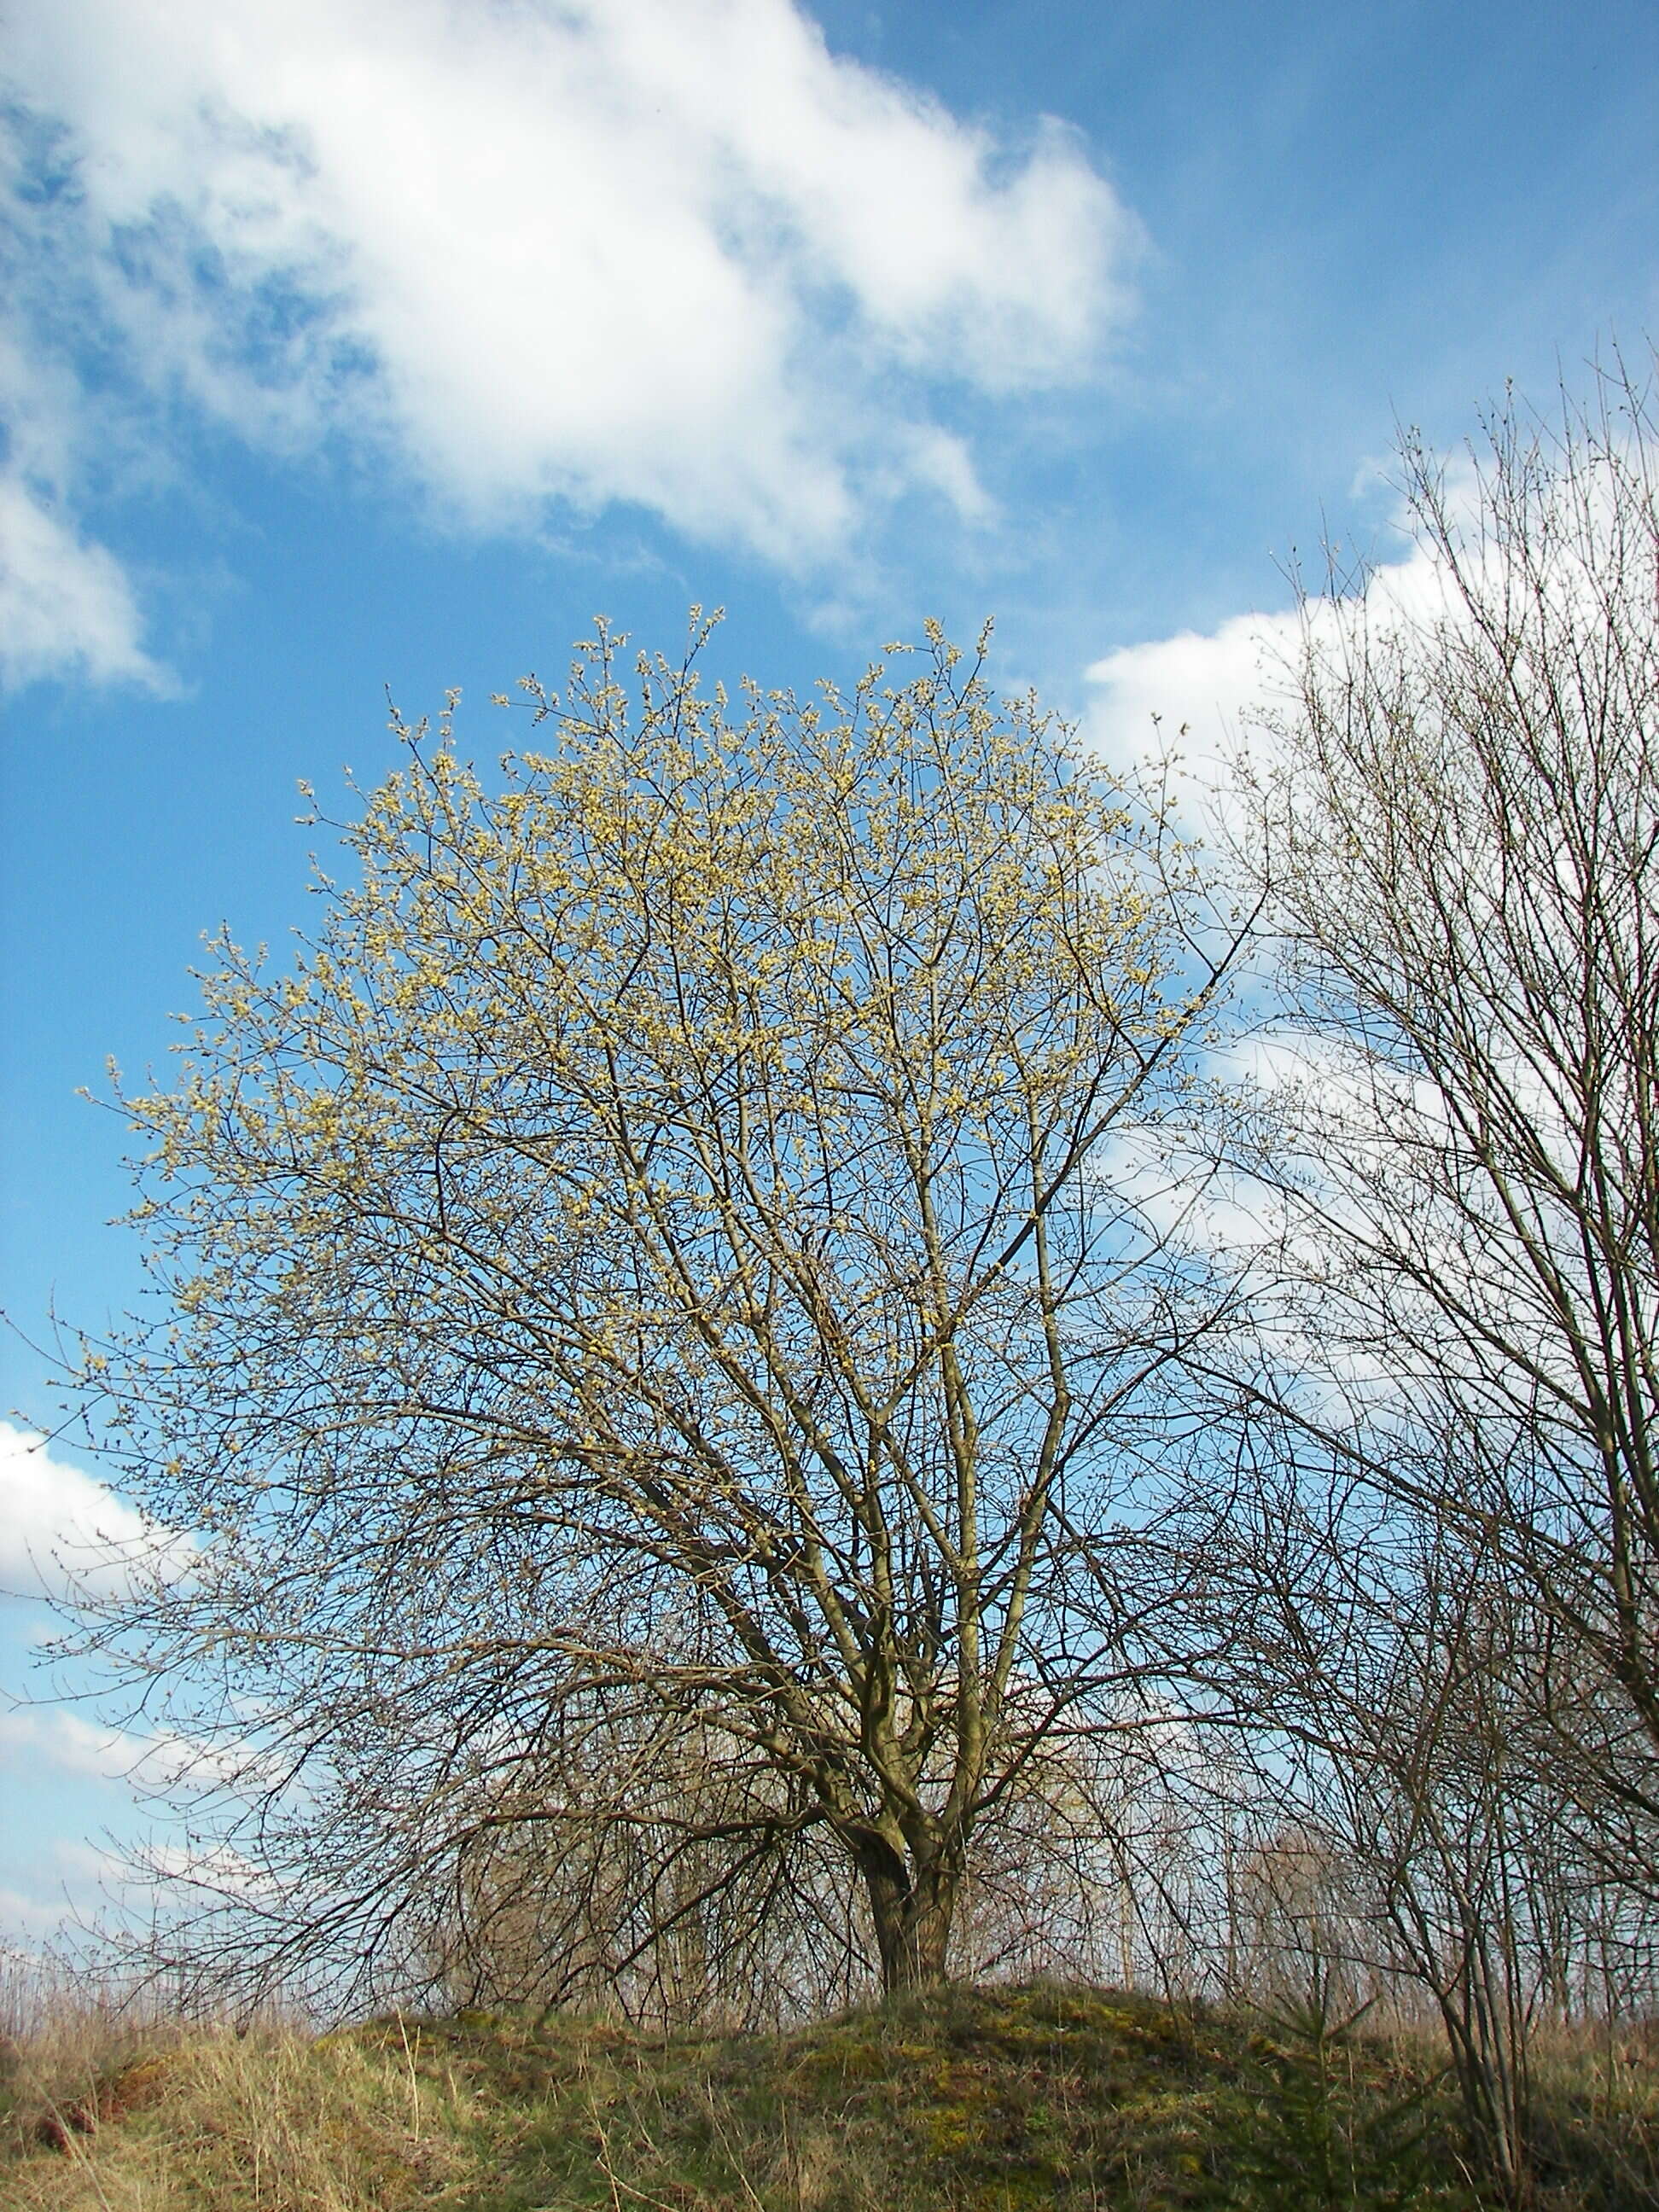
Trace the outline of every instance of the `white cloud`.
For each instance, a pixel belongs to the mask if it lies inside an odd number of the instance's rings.
[[[1243,612],[1207,632],[1189,631],[1116,649],[1088,665],[1085,677],[1097,690],[1086,716],[1085,733],[1100,758],[1119,772],[1176,752],[1188,801],[1201,813],[1228,819],[1227,794],[1236,764],[1246,753],[1257,769],[1264,766],[1271,738],[1255,716],[1294,699],[1305,622],[1316,640],[1336,642],[1339,601],[1312,593],[1303,611]],[[1373,633],[1445,617],[1460,620],[1455,593],[1431,544],[1418,536],[1398,559],[1376,562],[1367,571],[1363,586],[1366,623]],[[1478,513],[1478,485],[1472,469],[1464,463],[1449,471],[1448,495],[1454,519]],[[1413,520],[1403,505],[1390,518],[1396,532],[1410,536]],[[1477,539],[1469,550],[1471,567],[1479,567],[1486,556]]]
[[[10,1765],[27,1772],[45,1767],[98,1780],[131,1782],[143,1790],[186,1794],[216,1790],[237,1782],[281,1772],[257,1746],[228,1740],[211,1742],[167,1729],[141,1735],[103,1723],[58,1701],[21,1702],[0,1711],[0,1768]]]
[[[274,1900],[280,1892],[277,1882],[269,1871],[228,1844],[149,1842],[142,1851],[142,1867],[146,1876],[177,1885],[181,1891],[198,1890],[227,1900],[265,1899]],[[106,1854],[107,1876],[116,1879],[131,1871],[131,1863],[113,1853]]]
[[[0,1766],[15,1766],[27,1771],[43,1764],[68,1773],[107,1780],[125,1779],[137,1771],[156,1747],[151,1742],[94,1722],[64,1706],[46,1705],[0,1711]]]
[[[1187,632],[1117,649],[1088,666],[1086,680],[1097,689],[1087,718],[1087,735],[1101,757],[1120,770],[1175,748],[1193,780],[1206,788],[1220,781],[1239,738],[1243,710],[1261,702],[1293,660],[1299,630],[1295,615],[1248,613],[1231,618],[1212,633]]]
[[[153,1829],[127,1843],[107,1846],[84,1841],[61,1840],[52,1852],[66,1892],[83,1912],[94,1903],[118,1914],[135,1911],[146,1921],[155,1906],[158,1885],[175,1904],[210,1895],[226,1900],[276,1899],[276,1886],[269,1872],[228,1843],[168,1839]]]
[[[1138,228],[1069,132],[1047,122],[1016,152],[911,88],[831,52],[794,0],[244,0],[16,2],[8,12],[8,68],[31,112],[63,127],[49,149],[57,175],[74,178],[42,215],[59,257],[72,239],[81,281],[119,332],[128,365],[151,392],[181,392],[250,435],[310,445],[343,433],[422,484],[453,520],[479,528],[526,524],[545,501],[640,503],[694,537],[740,544],[798,570],[841,553],[883,502],[920,486],[975,520],[986,506],[969,451],[936,422],[929,387],[945,382],[995,396],[1090,374],[1121,317]]]
[[[130,582],[118,559],[106,548],[86,539],[15,470],[0,469],[0,682],[16,687],[42,675],[76,672],[98,684],[127,683],[154,690],[166,689],[167,677],[142,647],[143,622]]]
[[[20,1947],[17,1939],[46,1939],[60,1930],[70,1910],[63,1896],[52,1902],[11,1887],[0,1886],[0,1974],[28,1990],[38,1974],[44,1990],[52,1987],[46,1964],[40,1954]]]
[[[140,1514],[85,1471],[53,1455],[43,1438],[0,1420],[0,1594],[35,1598],[64,1595],[74,1586],[104,1590],[124,1579],[129,1562],[151,1557],[155,1534]]]

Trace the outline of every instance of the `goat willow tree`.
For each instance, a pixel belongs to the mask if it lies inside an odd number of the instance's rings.
[[[494,793],[456,753],[451,726],[399,729],[409,753],[346,833],[361,874],[287,974],[221,943],[178,1088],[125,1101],[152,1149],[145,1221],[170,1320],[93,1355],[92,1385],[120,1407],[131,1481],[159,1521],[199,1536],[191,1570],[122,1596],[99,1633],[106,1650],[180,1697],[197,1741],[217,1725],[244,1739],[243,1815],[218,1830],[246,1936],[291,1968],[309,1950],[373,1960],[441,1876],[465,1893],[467,1850],[505,1832],[546,1839],[513,1862],[574,1881],[578,1816],[641,1837],[654,1936],[718,1886],[803,1840],[842,1869],[890,1990],[939,1978],[973,1845],[1058,1741],[1123,1702],[1136,1662],[1133,1588],[1112,1589],[1117,1511],[1176,1417],[1170,1370],[1223,1304],[1115,1183],[1112,1159],[1182,1097],[1224,963],[1201,953],[1200,885],[1159,823],[1107,784],[1030,701],[1001,705],[937,634],[912,679],[818,697],[703,692],[693,662],[640,661],[631,685],[605,631],[581,649],[563,700],[526,685],[547,749],[507,757]],[[700,1885],[690,1846],[724,1852]]]

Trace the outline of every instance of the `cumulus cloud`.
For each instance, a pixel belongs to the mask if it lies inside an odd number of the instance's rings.
[[[33,124],[23,228],[47,226],[149,390],[183,396],[251,435],[306,446],[347,434],[470,527],[524,525],[551,498],[586,509],[633,501],[696,538],[740,544],[799,571],[841,552],[883,502],[921,487],[971,520],[986,505],[969,449],[936,419],[942,385],[998,397],[1089,374],[1124,313],[1137,228],[1071,132],[1048,121],[1013,149],[893,79],[834,53],[794,0],[161,0],[137,10],[117,0],[19,0],[8,12],[8,69]]]
[[[138,1512],[95,1478],[53,1453],[42,1437],[0,1420],[0,1595],[40,1599],[64,1595],[73,1587],[101,1590],[121,1582],[134,1559],[149,1559],[157,1542],[157,1534]],[[163,1552],[174,1548],[163,1540]]]
[[[1246,752],[1257,768],[1266,764],[1272,741],[1258,717],[1294,697],[1305,623],[1315,639],[1336,640],[1340,603],[1335,597],[1313,594],[1302,610],[1239,613],[1208,632],[1190,631],[1118,648],[1089,665],[1085,676],[1095,692],[1086,714],[1086,736],[1101,759],[1120,772],[1172,753],[1179,755],[1187,799],[1200,814],[1227,816],[1226,794],[1237,763]],[[1430,544],[1417,538],[1397,559],[1375,563],[1361,580],[1366,624],[1372,633],[1443,619],[1463,620],[1442,562]],[[1450,472],[1447,494],[1455,516],[1476,513],[1479,487],[1472,469],[1463,465]],[[1403,507],[1391,518],[1396,531],[1409,538],[1412,520]],[[1486,554],[1478,541],[1468,550],[1471,568],[1479,568]]]
[[[1113,768],[1123,769],[1172,749],[1179,753],[1189,775],[1206,789],[1221,782],[1239,740],[1243,714],[1284,684],[1284,669],[1293,662],[1299,627],[1294,614],[1247,613],[1231,618],[1209,634],[1193,631],[1121,647],[1091,664],[1085,674],[1094,690],[1085,727],[1093,749]]]

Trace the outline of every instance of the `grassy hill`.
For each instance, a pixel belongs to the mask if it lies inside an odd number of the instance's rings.
[[[11,2045],[5,2055],[0,2203],[20,2212],[508,2212],[656,2207],[669,2212],[890,2212],[1208,2208],[1471,2206],[1451,2105],[1425,2056],[1358,2039],[1334,2045],[1112,1993],[1041,1986],[1016,1990],[954,1990],[775,2035],[653,2037],[612,2026],[560,2021],[546,2030],[477,2014],[442,2021],[384,2021],[314,2039],[290,2033],[44,2036]],[[1611,2211],[1647,2202],[1656,2166],[1643,2113],[1609,2128],[1583,2067],[1555,2099],[1559,2203]]]

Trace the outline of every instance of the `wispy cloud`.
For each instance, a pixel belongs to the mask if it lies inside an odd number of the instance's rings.
[[[143,647],[143,619],[131,582],[118,559],[106,547],[88,539],[17,469],[0,469],[0,681],[15,688],[44,675],[76,674],[96,684],[127,683],[155,691],[169,688],[170,678]]]
[[[139,10],[111,0],[18,0],[8,15],[8,65],[28,126],[13,143],[14,212],[25,249],[46,240],[114,336],[123,374],[258,439],[311,447],[346,436],[465,527],[523,527],[552,499],[586,509],[635,502],[696,538],[740,545],[800,573],[842,555],[887,502],[921,488],[971,520],[986,507],[972,453],[940,410],[947,387],[996,398],[1091,374],[1125,313],[1138,228],[1072,133],[1046,120],[1012,148],[891,78],[834,53],[793,0],[160,0]],[[137,648],[109,614],[107,665]]]
[[[16,1705],[0,1711],[0,1770],[10,1765],[26,1774],[50,1768],[67,1774],[101,1780],[131,1782],[145,1793],[171,1794],[175,1799],[205,1794],[255,1775],[277,1772],[258,1746],[227,1741],[210,1743],[166,1729],[141,1734],[111,1725],[59,1702]]]
[[[68,1773],[104,1780],[126,1779],[142,1768],[155,1748],[149,1741],[85,1718],[82,1715],[58,1705],[0,1710],[0,1769],[9,1765],[32,1773],[44,1765]]]
[[[40,1955],[31,1946],[61,1931],[70,1909],[63,1895],[52,1901],[12,1887],[0,1887],[0,1974],[9,1970],[26,1984],[40,1966]]]

